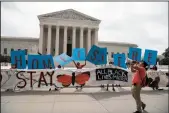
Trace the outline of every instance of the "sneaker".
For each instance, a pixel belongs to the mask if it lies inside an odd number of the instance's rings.
[[[134,111],[136,112],[132,112],[135,113],[143,113],[140,111]]]
[[[58,91],[58,88],[55,88],[55,91]]]
[[[147,105],[143,103],[142,106],[143,111],[144,110],[146,106]]]
[[[51,91],[51,88],[48,90]]]

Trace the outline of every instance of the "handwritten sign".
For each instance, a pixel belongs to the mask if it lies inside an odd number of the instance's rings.
[[[26,51],[24,50],[20,50],[18,51],[11,51],[11,63],[12,65],[16,65],[16,68],[21,69],[25,69],[26,67],[26,62],[25,55]]]
[[[129,58],[136,61],[141,61],[141,49],[139,48],[134,48],[130,47],[129,50]]]
[[[28,65],[28,69],[42,69],[42,64],[41,60],[42,62],[42,57],[39,55],[28,55],[28,62],[29,60]]]
[[[166,76],[166,72],[164,71],[156,71],[150,70],[152,71],[147,71],[147,75],[150,76]]]
[[[72,56],[73,60],[78,61],[84,61],[86,59],[85,55],[86,57],[85,52],[85,48],[74,48],[72,54]]]
[[[85,56],[85,48],[74,48],[72,54],[73,52],[72,57],[70,57],[65,53],[62,54],[58,56],[55,56],[53,60],[51,55],[28,55],[28,69],[39,69],[54,68],[54,61],[59,63],[62,66],[64,66],[69,63],[73,60],[78,61],[76,60],[82,61],[86,60],[96,65],[100,65],[107,64],[107,48],[101,48],[95,45],[93,45],[88,53],[86,59]],[[25,56],[26,51],[24,50],[21,50],[17,51],[11,51],[11,64],[16,66],[17,69],[26,69],[26,54]],[[150,65],[156,65],[157,51],[153,50],[150,50],[146,49],[145,52],[144,56],[144,60]],[[128,58],[132,60],[139,61],[137,62],[141,61],[141,51],[143,51],[139,48],[134,48],[130,47],[129,50]],[[125,54],[114,54],[114,65],[126,68],[125,62],[126,56],[125,58]]]
[[[114,65],[117,66],[121,67],[126,69],[127,68],[126,65],[125,61],[126,59],[125,54],[115,54],[113,55],[114,61]]]
[[[107,64],[107,48],[101,48],[94,45],[93,45],[88,54],[86,60],[87,60],[92,63],[96,65]]]
[[[114,80],[128,82],[128,72],[124,70],[115,68],[99,68],[101,69],[96,69],[96,80],[99,80],[97,81],[102,80]]]
[[[58,62],[61,66],[64,66],[69,63],[72,62],[73,59],[70,57],[65,53],[62,54],[58,56],[54,57],[54,61]]]
[[[28,55],[28,62],[29,60],[28,65],[28,69],[46,69],[55,68],[54,65],[53,57],[50,55]]]
[[[144,61],[148,63],[150,65],[155,65],[156,63],[157,55],[157,51],[153,50],[148,50],[147,48],[145,51],[144,57]]]

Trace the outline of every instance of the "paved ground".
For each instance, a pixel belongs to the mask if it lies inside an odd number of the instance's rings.
[[[54,91],[50,92],[39,91],[33,92],[28,92],[14,93],[10,92],[6,93],[1,93],[1,113],[132,113],[135,109],[135,103],[132,97],[130,92],[130,88],[124,88],[116,89],[117,92],[108,91],[102,90],[99,88],[88,88],[84,89],[81,91],[75,91],[75,89],[70,88],[68,89],[64,89],[59,92]],[[153,91],[148,88],[144,88],[141,95],[143,101],[147,104],[146,111],[142,112],[145,113],[168,113],[168,92],[167,87],[165,90],[161,91]]]

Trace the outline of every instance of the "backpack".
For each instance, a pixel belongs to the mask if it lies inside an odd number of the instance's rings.
[[[146,87],[149,83],[149,78],[147,77],[147,73],[146,75],[143,79],[141,85],[142,87]]]
[[[147,76],[147,72],[146,75],[142,80],[140,76],[141,82],[141,87],[144,87],[148,85],[149,83],[149,78]],[[139,73],[139,75],[140,75],[140,74]]]

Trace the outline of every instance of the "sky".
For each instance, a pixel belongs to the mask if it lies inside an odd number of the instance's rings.
[[[39,21],[37,17],[38,15],[58,11],[68,9],[73,9],[83,13],[101,20],[99,28],[99,41],[106,41],[125,42],[137,44],[139,48],[143,51],[146,49],[157,50],[159,55],[163,53],[168,46],[168,2],[97,2],[39,2],[3,2],[1,5],[1,35],[4,36],[28,37],[39,37]]]

